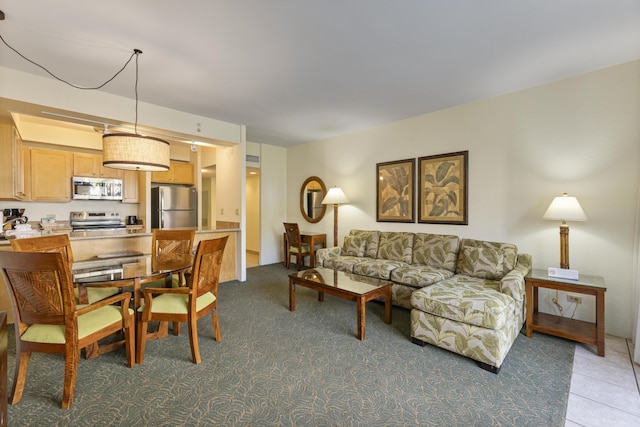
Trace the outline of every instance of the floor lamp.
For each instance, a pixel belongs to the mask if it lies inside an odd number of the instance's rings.
[[[543,218],[547,220],[561,220],[560,231],[560,268],[565,269],[569,269],[569,227],[566,221],[587,221],[586,216],[579,203],[576,197],[568,196],[566,192],[562,195],[554,198],[544,215]]]
[[[334,188],[330,188],[327,194],[322,201],[322,204],[326,205],[333,204],[334,206],[334,234],[333,247],[338,246],[338,205],[341,204],[349,203],[349,200],[341,189],[337,187],[332,187]]]

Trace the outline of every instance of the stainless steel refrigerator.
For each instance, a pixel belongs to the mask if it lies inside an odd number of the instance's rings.
[[[310,190],[307,194],[307,214],[310,218],[314,219],[319,218],[323,208],[322,201],[322,194],[321,190]]]
[[[193,228],[197,227],[197,196],[195,187],[171,186],[159,186],[151,189],[151,227],[163,229],[180,228]]]

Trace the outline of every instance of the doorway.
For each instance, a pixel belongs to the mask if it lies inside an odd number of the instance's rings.
[[[250,167],[246,167],[246,230],[247,234],[246,245],[246,267],[249,268],[261,265],[259,261],[260,253],[260,172],[260,168]]]

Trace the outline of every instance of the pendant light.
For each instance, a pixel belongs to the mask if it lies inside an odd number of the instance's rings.
[[[143,52],[138,49],[134,49],[136,60],[135,101],[135,122],[134,133],[103,133],[103,165],[110,168],[143,171],[165,171],[169,170],[170,160],[170,145],[167,141],[157,138],[138,134],[137,130],[138,112],[138,56]]]

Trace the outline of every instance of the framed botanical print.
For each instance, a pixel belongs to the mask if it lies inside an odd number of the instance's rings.
[[[377,198],[376,199],[376,221],[381,222],[415,222],[415,205],[414,200],[415,188],[415,159],[407,159],[403,160],[383,163],[377,163],[376,168]]]
[[[422,157],[418,159],[419,191],[418,202],[419,210],[418,223],[427,223],[468,225],[468,151],[462,151],[453,153]]]

